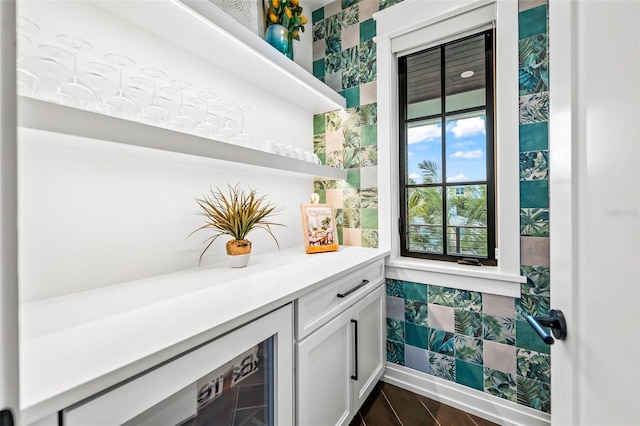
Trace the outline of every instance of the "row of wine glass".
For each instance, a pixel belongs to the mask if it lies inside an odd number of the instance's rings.
[[[77,108],[183,132],[249,147],[254,147],[252,135],[245,130],[244,119],[248,106],[239,105],[231,99],[220,99],[215,93],[198,90],[189,83],[181,80],[170,80],[167,74],[161,70],[148,67],[138,68],[134,60],[126,56],[110,52],[97,61],[87,53],[94,48],[89,42],[78,37],[66,34],[57,35],[54,42],[35,43],[33,35],[39,31],[38,25],[24,17],[17,17],[18,48],[17,69],[17,86],[18,94]]]

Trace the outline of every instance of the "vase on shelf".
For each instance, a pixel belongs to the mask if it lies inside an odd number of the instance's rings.
[[[267,27],[265,34],[265,39],[268,43],[286,56],[293,61],[293,46],[292,39],[287,28],[280,24],[272,24]]]

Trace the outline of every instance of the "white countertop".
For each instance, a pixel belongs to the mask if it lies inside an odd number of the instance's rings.
[[[247,268],[234,269],[222,263],[41,301],[21,306],[20,395],[22,421],[26,424],[64,408],[133,376],[282,306],[315,289],[369,262],[385,257],[389,251],[341,246],[339,251],[308,255],[299,247],[253,256]]]

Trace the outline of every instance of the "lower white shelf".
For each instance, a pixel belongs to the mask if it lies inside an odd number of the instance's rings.
[[[18,97],[18,126],[20,127],[107,141],[129,145],[197,156],[291,172],[325,178],[346,180],[347,170],[317,164],[231,144],[141,123],[100,114],[26,97]]]

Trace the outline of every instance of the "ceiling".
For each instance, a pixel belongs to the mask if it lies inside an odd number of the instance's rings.
[[[444,50],[445,62],[445,88],[447,96],[483,89],[485,82],[485,62],[484,35],[481,34],[475,37],[461,40],[446,46]],[[408,74],[407,78],[408,90],[408,100],[410,104],[427,100],[440,98],[441,94],[440,53],[439,47],[413,55],[407,58]],[[473,76],[464,79],[461,74],[466,71],[473,71]]]

